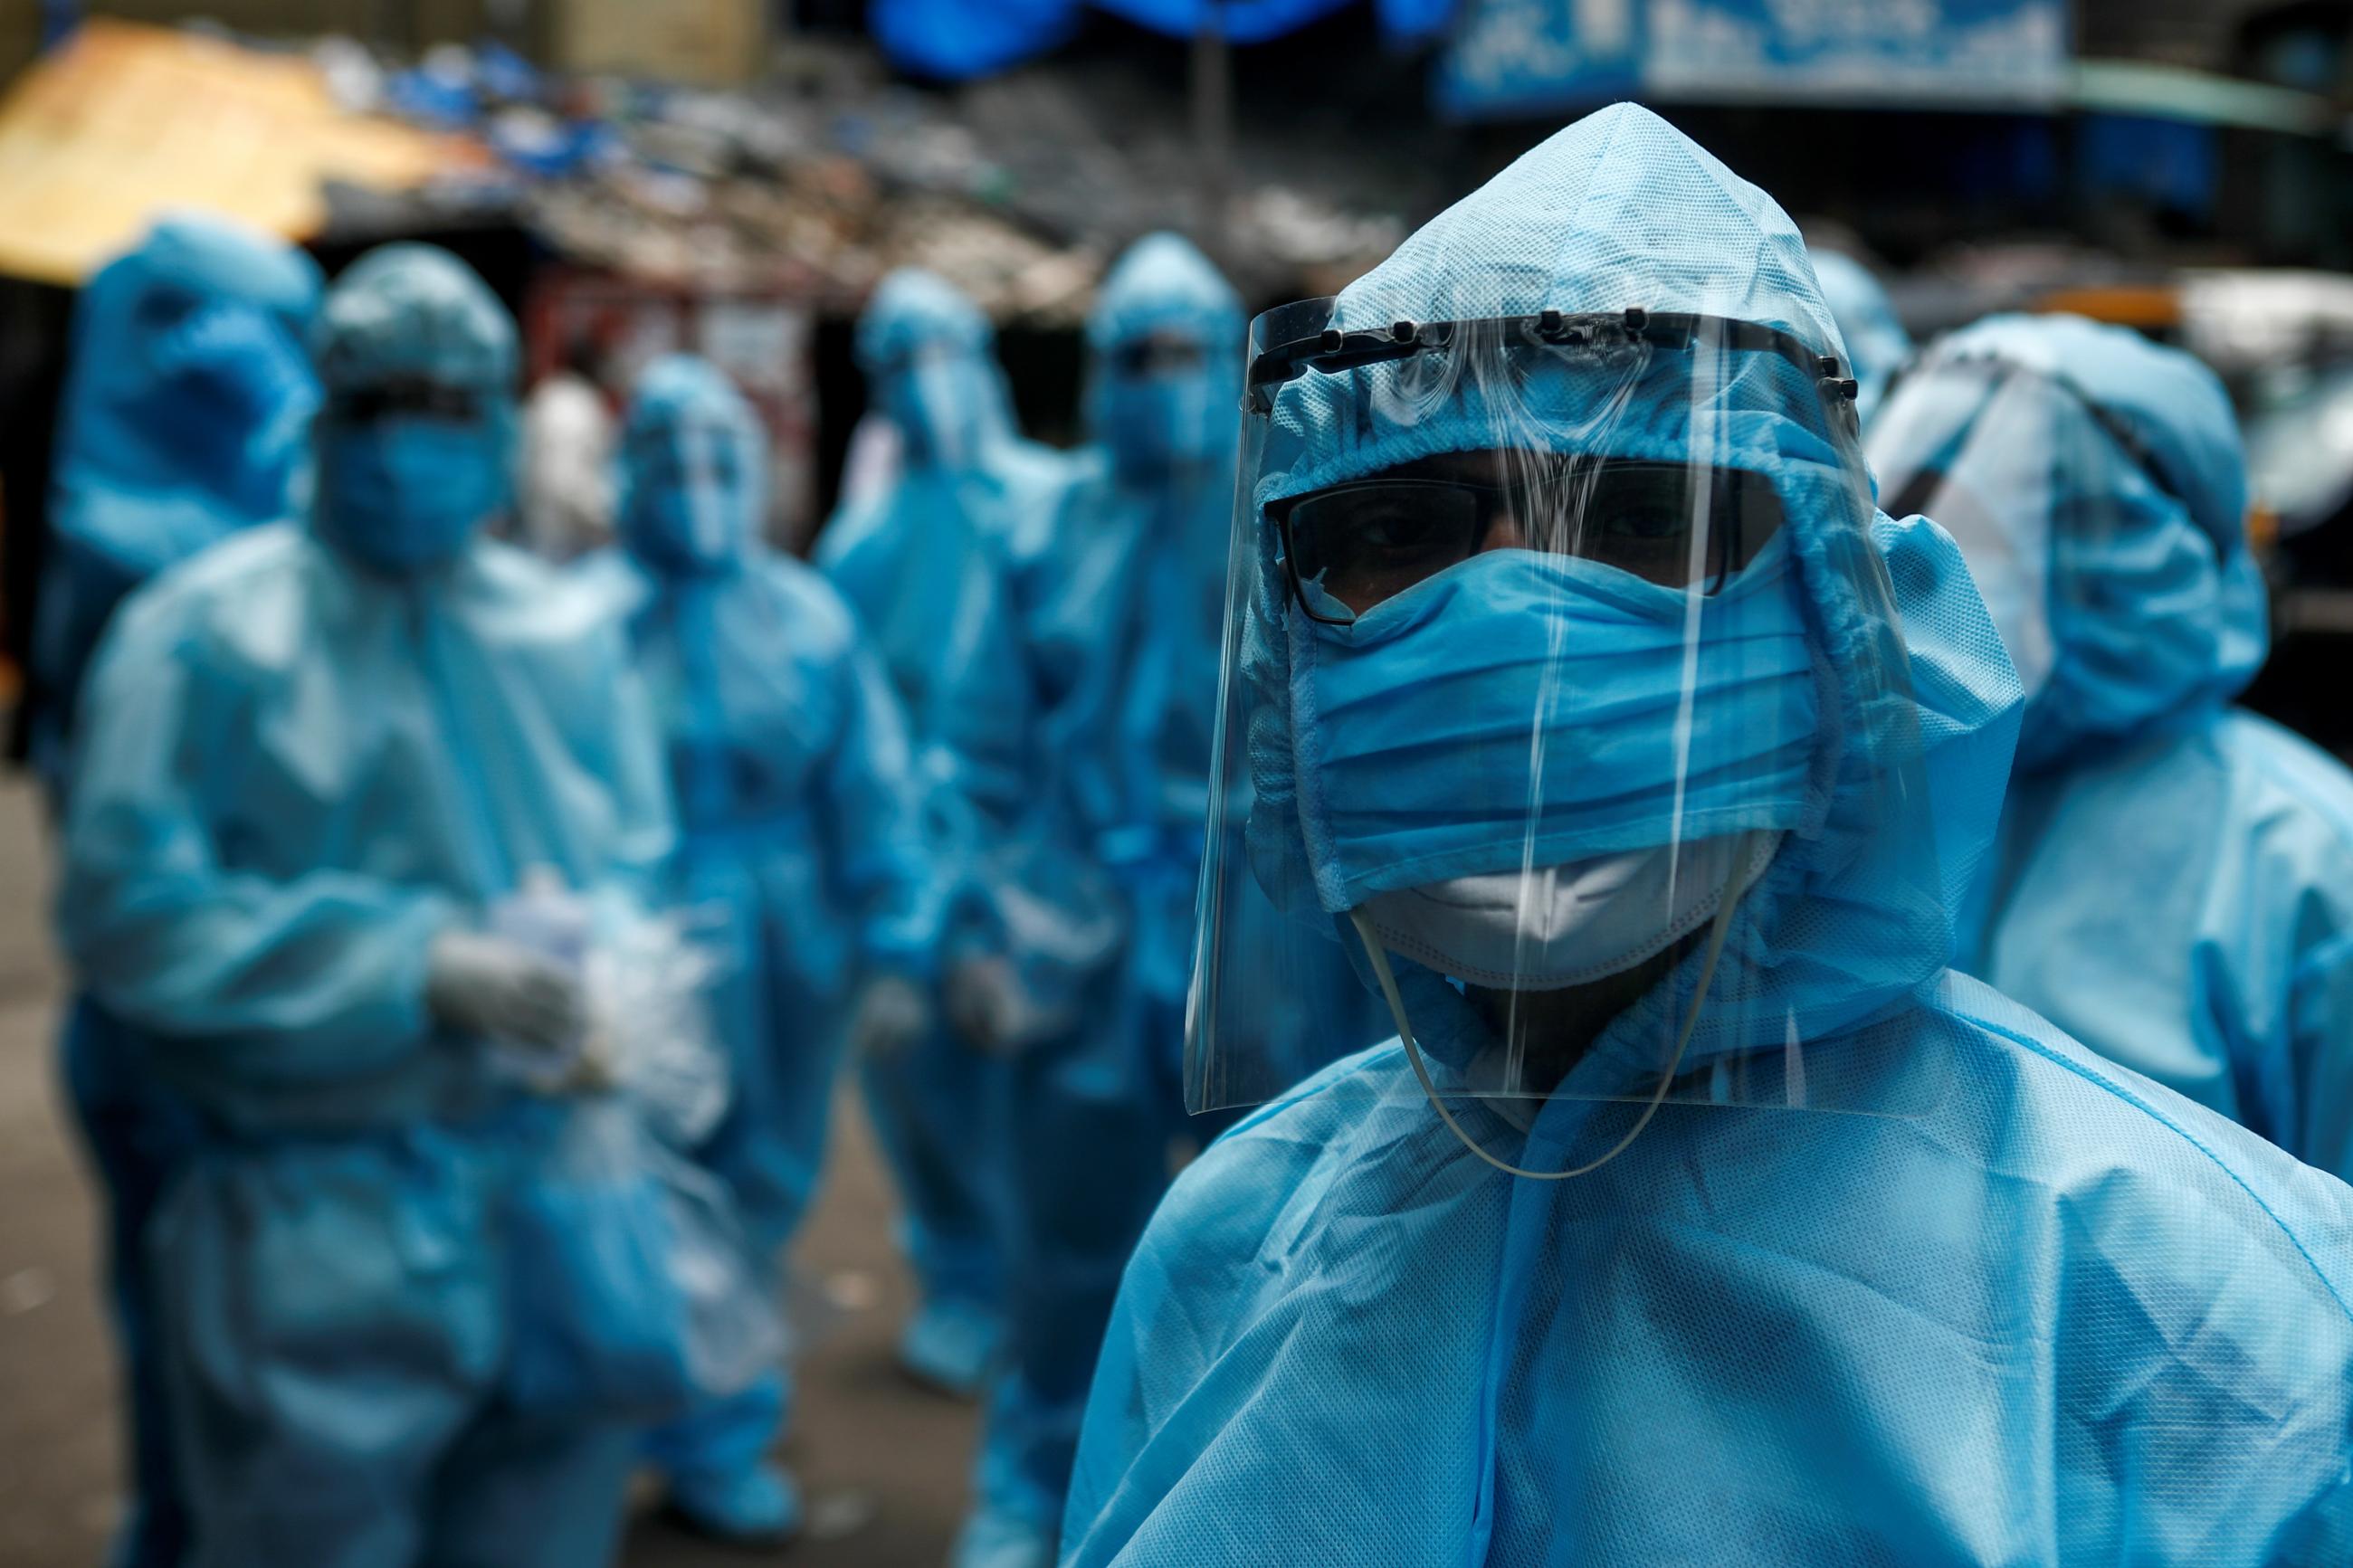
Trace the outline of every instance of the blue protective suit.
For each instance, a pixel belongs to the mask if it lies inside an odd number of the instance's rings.
[[[319,395],[302,340],[321,292],[317,268],[299,250],[222,221],[191,216],[161,220],[135,248],[100,269],[79,299],[53,476],[50,539],[36,625],[31,758],[59,812],[66,801],[71,720],[90,659],[117,604],[140,583],[241,528],[289,516],[302,466],[307,425]],[[108,1196],[108,1263],[116,1331],[122,1350],[132,1497],[115,1559],[128,1568],[176,1563],[185,1552],[185,1517],[172,1461],[161,1364],[153,1351],[150,1289],[141,1241],[147,1218],[188,1139],[183,1118],[148,1085],[138,1033],[83,995],[69,1010],[60,1047],[65,1086]]]
[[[716,368],[683,355],[657,362],[642,376],[622,428],[617,521],[623,547],[584,568],[628,626],[664,735],[681,833],[672,897],[694,913],[700,940],[716,949],[723,963],[712,1003],[736,1091],[726,1116],[697,1156],[729,1182],[756,1245],[778,1255],[807,1210],[824,1163],[828,1112],[851,999],[860,979],[882,973],[927,983],[938,942],[939,915],[903,717],[887,678],[838,595],[818,574],[757,542],[765,493],[765,446],[747,403]],[[748,1468],[768,1447],[783,1417],[776,1387],[723,1412],[704,1412],[660,1435],[655,1453],[672,1472]]]
[[[2339,763],[2268,721],[2229,705],[2258,670],[2268,647],[2263,584],[2244,536],[2245,478],[2235,419],[2222,387],[2200,363],[2127,331],[2070,318],[2011,318],[1983,321],[1935,345],[1890,405],[1897,448],[1873,452],[1890,489],[1926,467],[1943,467],[1976,498],[1985,536],[1956,530],[1967,550],[1991,548],[2048,563],[2038,603],[2013,606],[2049,650],[2047,676],[2026,707],[2015,773],[1968,967],[2095,1049],[2253,1129],[2309,1164],[2353,1178],[2353,779]],[[1989,362],[2069,387],[2052,417],[2080,421],[2079,437],[2052,444],[2050,470],[2014,474],[1957,458],[1979,423]],[[1988,583],[2014,580],[1997,562],[1979,561]]]
[[[388,572],[345,547],[360,529],[325,481],[314,520],[251,529],[164,575],[124,605],[93,669],[76,758],[58,910],[64,946],[101,1004],[151,1037],[153,1073],[201,1120],[202,1135],[150,1227],[164,1349],[199,1568],[289,1562],[362,1568],[453,1563],[595,1564],[613,1550],[631,1434],[586,1419],[549,1426],[501,1414],[501,1375],[515,1334],[502,1226],[562,1117],[548,1104],[522,1105],[482,1044],[435,1026],[424,1003],[429,944],[544,865],[578,888],[627,886],[651,876],[670,849],[671,822],[655,731],[617,626],[529,557],[475,534],[429,567]],[[512,324],[480,281],[444,252],[401,245],[363,258],[330,293],[315,340],[331,400],[426,383],[472,400],[477,420],[511,415]]]
[[[992,902],[1035,837],[1021,826],[1035,812],[1044,710],[1014,569],[1017,553],[1049,523],[1065,479],[1065,459],[1018,437],[987,321],[970,302],[930,274],[902,270],[883,281],[860,324],[858,350],[877,405],[902,433],[902,470],[887,490],[849,502],[818,539],[817,563],[858,613],[905,706],[916,739],[944,879]],[[860,1063],[870,1110],[902,1198],[904,1242],[924,1299],[907,1346],[913,1364],[934,1365],[918,1341],[936,1328],[961,1348],[936,1367],[946,1383],[969,1384],[994,1350],[1002,1288],[1005,1155],[991,1110],[1001,1101],[1003,1068],[942,1028],[916,1047]],[[1026,858],[1039,896],[1023,909],[1049,912],[1061,890],[1058,859],[1035,853]]]
[[[1138,242],[1110,273],[1087,331],[1092,364],[1085,408],[1093,439],[1050,532],[1052,548],[1023,563],[1034,585],[1031,642],[1055,704],[1047,721],[1070,835],[1091,848],[1120,884],[1130,921],[1113,999],[1084,1026],[1015,1059],[1008,1104],[1015,1195],[1007,1371],[993,1392],[976,1479],[976,1507],[958,1554],[965,1568],[1050,1560],[1098,1344],[1127,1258],[1171,1176],[1171,1145],[1216,1131],[1186,1119],[1182,1085],[1184,1009],[1212,769],[1243,328],[1240,300],[1208,259],[1182,238],[1163,233]],[[1322,942],[1331,963],[1327,995],[1297,997],[1300,1007],[1371,1005],[1335,947]]]
[[[1858,661],[1825,660],[1824,716],[1841,743],[1822,828],[1788,838],[1731,924],[1746,974],[1775,1004],[1715,1016],[1806,1032],[1810,1070],[1836,1076],[1840,1110],[1667,1100],[1617,1157],[1567,1182],[1517,1180],[1483,1164],[1432,1113],[1394,1043],[1342,1061],[1235,1128],[1180,1177],[1131,1261],[1092,1395],[1064,1531],[1065,1563],[2327,1563],[2353,1548],[2348,1417],[2353,1415],[2353,1193],[2180,1098],[2112,1067],[1992,991],[1945,970],[1957,906],[1997,820],[2020,690],[1956,548],[1926,522],[1876,521],[1865,579],[1841,578],[1803,508],[1784,522],[1813,619],[1909,663],[1905,688],[1856,689]],[[1820,338],[1825,314],[1793,226],[1769,201],[1647,111],[1620,105],[1561,132],[1426,228],[1350,291],[1366,320],[1647,307],[1724,311]],[[1621,1139],[1640,1107],[1561,1091],[1520,1121],[1466,1100],[1456,1110],[1480,1142],[1547,1171],[1583,1163]],[[1854,580],[1889,581],[1902,625],[1855,625]],[[1339,446],[1302,388],[1297,439]],[[1697,953],[1629,1013],[1681,999]],[[1910,822],[1917,846],[1874,844],[1873,823]],[[1926,789],[1911,803],[1875,793],[1891,777]],[[1694,1066],[1719,1060],[1703,1013]],[[1934,871],[1926,882],[1883,876],[1908,862]]]
[[[1910,354],[1914,345],[1880,279],[1861,263],[1840,252],[1816,249],[1811,254],[1821,291],[1845,344],[1852,375],[1860,385],[1855,405],[1867,426],[1894,374]]]

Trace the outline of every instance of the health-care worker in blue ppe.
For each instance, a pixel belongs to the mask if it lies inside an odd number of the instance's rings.
[[[1091,361],[1085,409],[1092,440],[1055,525],[1050,555],[1024,564],[1045,584],[1031,636],[1053,703],[1047,721],[1072,836],[1089,845],[1119,882],[1131,921],[1120,966],[1089,1025],[1015,1056],[1007,1078],[1013,1200],[1006,1367],[993,1390],[975,1480],[976,1508],[956,1549],[961,1568],[1050,1563],[1095,1356],[1125,1262],[1172,1175],[1172,1150],[1213,1136],[1221,1119],[1187,1117],[1182,1080],[1184,1000],[1193,956],[1194,910],[1208,815],[1245,321],[1240,300],[1211,262],[1181,237],[1159,233],[1136,243],[1109,273],[1087,330]],[[1321,962],[1323,984],[1298,995],[1298,1006],[1345,1008],[1361,1020],[1360,1046],[1387,1033],[1335,944],[1282,921],[1261,898],[1254,907],[1264,939]],[[1313,1038],[1293,1012],[1260,1020]]]
[[[1841,252],[1818,247],[1810,253],[1824,298],[1851,360],[1850,372],[1858,384],[1857,414],[1868,426],[1893,376],[1913,351],[1913,342],[1879,277],[1861,262]]]
[[[59,908],[65,946],[100,1003],[151,1036],[154,1074],[199,1116],[201,1139],[151,1225],[163,1342],[196,1566],[599,1563],[612,1552],[636,1431],[586,1418],[533,1424],[507,1413],[501,1369],[532,1325],[512,1322],[504,1218],[558,1101],[522,1103],[502,1054],[554,1053],[579,1036],[587,1006],[573,970],[484,926],[485,911],[538,867],[583,889],[649,878],[670,849],[670,818],[656,733],[618,627],[537,562],[480,535],[508,500],[516,352],[512,323],[481,281],[445,251],[403,244],[363,257],[329,292],[312,340],[326,397],[316,433],[317,493],[309,521],[250,529],[156,582],[123,606],[95,666],[82,711]]]
[[[1001,1344],[1007,1157],[994,1107],[1002,1101],[1003,1055],[1020,1040],[1050,1035],[1078,1016],[1082,990],[1114,942],[1100,896],[1076,897],[1084,871],[1044,840],[1040,821],[1043,696],[1014,563],[1040,550],[1066,478],[1066,460],[1018,436],[988,322],[976,307],[935,275],[905,268],[883,279],[860,321],[856,349],[874,402],[899,433],[900,459],[888,485],[849,501],[819,537],[816,563],[859,615],[909,715],[941,877],[958,891],[942,962],[942,1024],[902,1049],[865,1053],[859,1062],[866,1100],[903,1205],[902,1236],[922,1298],[900,1345],[904,1364],[923,1381],[954,1393],[977,1393]]]
[[[1232,986],[1220,924],[1241,877],[1355,944],[1400,1037],[1340,1061],[1240,1122],[1179,1177],[1130,1263],[1091,1398],[1064,1533],[1064,1563],[2333,1563],[2353,1550],[2353,1193],[2203,1108],[2107,1062],[2004,996],[1948,970],[1956,910],[1996,827],[2021,694],[1957,546],[1929,522],[1875,511],[1841,343],[1795,226],[1768,198],[1647,110],[1617,105],[1560,132],[1430,224],[1336,299],[1270,313],[1254,326],[1236,558],[1242,613],[1225,696],[1243,706],[1224,765],[1255,780],[1245,864],[1209,868],[1190,1079],[1209,1103],[1250,1096],[1267,1081],[1235,1040],[1259,999]]]
[[[298,249],[228,221],[186,214],[159,219],[132,248],[99,270],[79,297],[53,474],[49,552],[45,564],[34,643],[33,760],[60,816],[69,794],[70,724],[89,663],[117,605],[138,584],[238,530],[293,515],[306,471],[308,426],[319,396],[303,340],[322,292],[318,268]],[[84,994],[69,1009],[61,1045],[64,1080],[109,1203],[107,1253],[116,1330],[124,1361],[131,1499],[115,1556],[127,1568],[176,1563],[185,1552],[185,1521],[173,1465],[142,1237],[146,1219],[188,1138],[184,1118],[153,1091],[134,1032]]]
[[[587,571],[628,626],[664,736],[681,833],[672,895],[721,962],[712,1007],[733,1068],[733,1101],[698,1157],[727,1180],[756,1247],[780,1261],[812,1199],[822,1166],[835,1073],[844,1047],[883,1056],[908,1047],[927,1030],[939,911],[904,720],[886,675],[838,594],[816,572],[759,542],[766,490],[766,443],[749,404],[718,368],[696,357],[657,360],[639,379],[620,433],[617,521],[623,550],[596,559]],[[744,1542],[781,1540],[798,1527],[803,1510],[792,1480],[765,1459],[785,1422],[788,1386],[780,1370],[733,1399],[698,1411],[657,1433],[650,1447],[679,1511],[704,1531]]]
[[[2353,1179],[2353,775],[2312,745],[2232,703],[2267,654],[2266,593],[2242,526],[2248,489],[2238,427],[2223,386],[2199,361],[2126,330],[2069,317],[1996,317],[1938,341],[1898,383],[1866,445],[1886,498],[1932,518],[1959,542],[2029,693],[1997,853],[1981,885],[1965,966],[2098,1051],[2249,1127],[2311,1165]]]

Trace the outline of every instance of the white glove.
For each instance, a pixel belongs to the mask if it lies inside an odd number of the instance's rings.
[[[554,1056],[577,1047],[588,1019],[581,981],[569,968],[517,942],[472,931],[452,928],[435,937],[428,951],[425,1001],[435,1019],[459,1033]]]
[[[897,975],[884,975],[874,980],[865,986],[849,1026],[849,1043],[853,1053],[888,1055],[905,1049],[931,1028],[932,1010],[924,995],[913,983]]]
[[[1008,1054],[1013,1050],[1023,1008],[1019,984],[1010,962],[1001,957],[986,956],[963,959],[949,968],[944,989],[944,1002],[952,1026],[968,1045],[988,1054]]]

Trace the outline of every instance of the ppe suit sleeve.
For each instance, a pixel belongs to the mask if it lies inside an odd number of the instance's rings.
[[[2353,1181],[2353,932],[2340,931],[2306,954],[2295,973],[2291,996],[2293,1039],[2291,1043],[2296,1126],[2283,1132],[2296,1139],[2291,1149],[2306,1163],[2344,1180]]]
[[[879,658],[852,634],[839,667],[845,701],[845,729],[828,767],[825,788],[833,839],[843,858],[843,882],[864,912],[864,957],[873,967],[915,978],[930,977],[952,889],[935,866],[924,836],[921,792],[905,718]]]
[[[140,616],[136,600],[101,648],[85,696],[58,907],[61,941],[84,980],[108,1007],[167,1040],[203,1046],[205,1069],[258,1084],[326,1080],[375,1074],[427,1043],[430,1034],[424,998],[427,945],[457,912],[446,897],[347,870],[317,869],[283,881],[223,865],[204,785],[236,744],[237,705],[228,694],[210,690],[158,615]]]

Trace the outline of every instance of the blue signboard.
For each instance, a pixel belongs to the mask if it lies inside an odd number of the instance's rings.
[[[1630,95],[1662,100],[1819,102],[1848,106],[2032,108],[2055,105],[2067,86],[2068,0],[1466,0],[1437,76],[1438,100],[1446,112],[1471,119],[1531,112]]]

